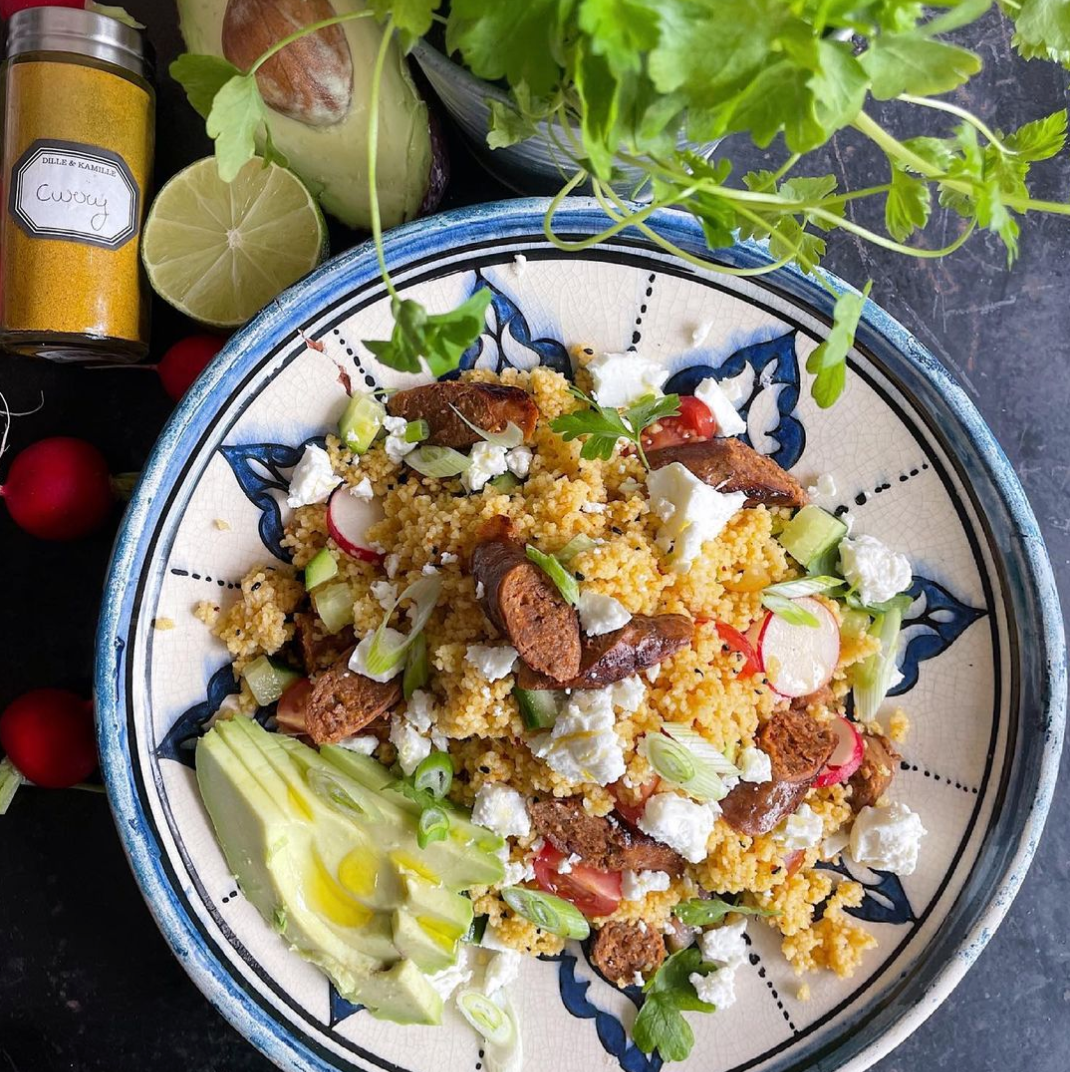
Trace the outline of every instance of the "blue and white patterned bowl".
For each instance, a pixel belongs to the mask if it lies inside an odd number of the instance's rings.
[[[914,723],[892,794],[919,812],[927,829],[919,870],[908,878],[863,871],[866,899],[856,911],[881,941],[853,978],[811,977],[805,1003],[769,927],[750,927],[751,968],[739,972],[735,1007],[694,1019],[697,1043],[686,1069],[863,1069],[904,1037],[948,995],[1006,912],[1036,847],[1055,781],[1064,718],[1065,678],[1061,615],[1047,557],[1033,515],[1005,457],[961,389],[900,325],[869,304],[850,361],[848,392],[832,411],[819,411],[810,399],[804,358],[827,333],[833,297],[819,284],[788,269],[758,279],[697,270],[628,235],[578,255],[563,255],[542,237],[543,202],[512,201],[429,218],[390,233],[385,246],[398,285],[434,310],[446,309],[484,283],[496,293],[485,331],[466,364],[568,367],[567,349],[577,343],[612,352],[633,347],[672,366],[674,388],[708,375],[744,382],[749,439],[806,481],[831,472],[840,491],[825,506],[850,508],[859,527],[909,554],[917,574],[898,692]],[[201,989],[241,1032],[283,1068],[474,1072],[480,1059],[475,1036],[455,1020],[440,1028],[401,1027],[376,1021],[342,1001],[316,970],[293,955],[236,891],[196,794],[190,751],[203,723],[234,687],[225,651],[190,611],[200,599],[224,601],[251,564],[284,557],[279,538],[287,474],[304,442],[324,434],[345,402],[340,367],[357,382],[399,384],[413,379],[378,367],[359,340],[385,337],[390,317],[371,248],[365,245],[331,262],[288,292],[234,338],[178,408],[149,461],[117,542],[98,637],[96,699],[100,747],[109,795],[135,875],[169,943]],[[655,1072],[660,1065],[630,1044],[627,1031],[642,995],[615,992],[592,971],[578,946],[551,962],[528,964],[516,992],[529,1068],[541,1072],[600,1068]],[[585,237],[605,226],[595,205],[576,200],[554,220],[560,233]],[[653,222],[680,247],[703,256],[703,237],[687,217],[662,213]],[[743,244],[720,256],[738,270],[769,263],[763,249]],[[170,618],[174,629],[153,629],[157,618]]]

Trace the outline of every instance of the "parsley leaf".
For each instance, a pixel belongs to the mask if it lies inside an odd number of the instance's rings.
[[[885,222],[887,230],[895,239],[902,241],[909,237],[914,231],[925,227],[931,211],[931,192],[928,182],[922,178],[910,175],[900,168],[893,167],[891,182],[885,205]]]
[[[244,74],[231,77],[215,95],[206,124],[207,134],[217,143],[215,152],[219,176],[225,182],[231,182],[247,161],[256,155],[255,137],[261,125],[266,123],[267,110],[253,74]]]
[[[706,975],[717,969],[711,964],[703,964],[700,950],[694,946],[669,956],[655,974],[644,986],[645,999],[633,1027],[633,1039],[642,1052],[651,1053],[656,1049],[665,1061],[682,1061],[689,1055],[694,1043],[693,1031],[682,1015],[682,1010],[709,1012],[715,1011],[715,1006],[700,1000],[689,977],[695,973]]]
[[[476,340],[485,327],[486,311],[493,297],[489,288],[481,287],[459,306],[445,313],[429,314],[419,302],[393,297],[391,305],[394,325],[390,340],[364,340],[364,344],[382,364],[399,371],[408,372],[422,372],[421,357],[426,361],[427,367],[436,378],[456,369],[463,354]]]
[[[845,293],[839,296],[834,306],[833,325],[826,340],[817,346],[807,359],[806,370],[816,376],[812,389],[814,399],[821,408],[829,408],[842,393],[845,385],[846,356],[854,342],[854,336],[867,298],[872,288],[872,281],[868,281],[861,294]]]
[[[920,96],[929,96],[945,93],[961,85],[982,68],[981,60],[977,55],[959,47],[911,34],[882,34],[875,39],[858,61],[872,80],[871,92],[878,100],[888,100],[905,93]]]
[[[766,917],[778,914],[776,910],[765,909],[744,905],[733,904],[719,897],[706,900],[696,898],[679,903],[673,909],[673,913],[684,923],[694,926],[706,926],[718,923],[726,916],[731,913]]]
[[[206,120],[212,109],[213,102],[220,89],[233,78],[241,74],[238,68],[222,57],[185,53],[178,56],[169,67],[170,76],[181,84],[191,105]]]
[[[1027,123],[1013,133],[1004,138],[1005,146],[1029,162],[1048,159],[1060,153],[1065,146],[1067,134],[1067,110],[1063,109],[1044,118]]]
[[[652,395],[646,396],[625,410],[623,415],[615,409],[602,406],[577,388],[572,388],[571,393],[577,398],[588,403],[589,408],[562,415],[551,422],[551,429],[568,441],[587,435],[581,451],[581,458],[607,460],[611,458],[619,440],[625,439],[634,444],[645,465],[646,460],[641,441],[642,432],[651,425],[662,419],[677,415],[679,411],[679,396],[674,394],[658,397]]]

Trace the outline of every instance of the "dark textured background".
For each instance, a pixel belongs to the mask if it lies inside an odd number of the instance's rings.
[[[25,788],[0,824],[0,1072],[172,1072],[266,1072],[270,1066],[203,999],[161,939],[127,869],[103,796]],[[1070,373],[1066,360],[1070,313],[1066,290],[1070,221],[1038,219],[1023,222],[1022,257],[1011,273],[996,242],[979,237],[947,261],[931,264],[864,247],[845,234],[834,238],[827,266],[855,284],[875,279],[874,297],[919,337],[964,383],[1010,457],[1034,505],[1065,597],[1070,579],[1069,441]],[[1070,1061],[1070,780],[1063,779],[1031,874],[1004,924],[964,981],[927,1023],[876,1068],[881,1072],[936,1072],[943,1069],[1065,1071]],[[0,515],[0,560],[6,564],[0,604],[1,705],[26,689],[48,684],[89,691],[94,623],[112,532],[66,546],[31,541]],[[44,392],[42,412],[14,422],[11,450],[47,435],[79,434],[101,445],[115,473],[140,467],[171,408],[153,372],[144,370],[82,370],[2,355],[0,385],[14,410],[30,408]],[[1048,64],[1025,64],[1012,57],[1007,29],[992,17],[972,39],[988,65],[964,103],[1007,128],[1067,105],[1067,75]],[[158,181],[209,150],[200,123],[165,76],[160,86]],[[508,196],[466,160],[462,146],[453,144],[454,176],[445,207]],[[126,0],[128,8],[148,24],[164,70],[179,46],[169,0]],[[849,169],[855,187],[886,180],[879,162],[863,155],[850,137],[827,152],[827,170]],[[155,310],[154,355],[191,327],[160,306]],[[1042,195],[1066,199],[1070,162],[1048,164]],[[937,132],[943,116],[914,113],[910,132]],[[332,248],[343,249],[357,237],[338,233]]]

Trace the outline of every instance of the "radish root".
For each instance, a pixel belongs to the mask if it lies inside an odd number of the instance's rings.
[[[41,391],[38,405],[31,410],[14,412],[10,410],[6,397],[0,391],[0,418],[4,423],[3,431],[0,435],[0,459],[6,452],[11,424],[13,418],[32,415],[40,411],[44,405],[44,395]]]

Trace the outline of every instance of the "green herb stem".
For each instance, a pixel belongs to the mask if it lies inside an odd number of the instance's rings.
[[[258,57],[246,74],[255,74],[262,65],[287,46],[311,34],[334,25],[369,17],[374,13],[367,11],[352,12],[333,16],[305,26],[280,39]]]
[[[368,144],[368,167],[369,205],[373,240],[381,276],[387,291],[395,301],[400,301],[400,297],[387,269],[383,244],[381,220],[377,189],[377,164],[380,98],[382,77],[388,52],[392,42],[394,23],[390,17],[383,28],[383,35],[376,58],[369,97],[369,108],[367,138]]]

